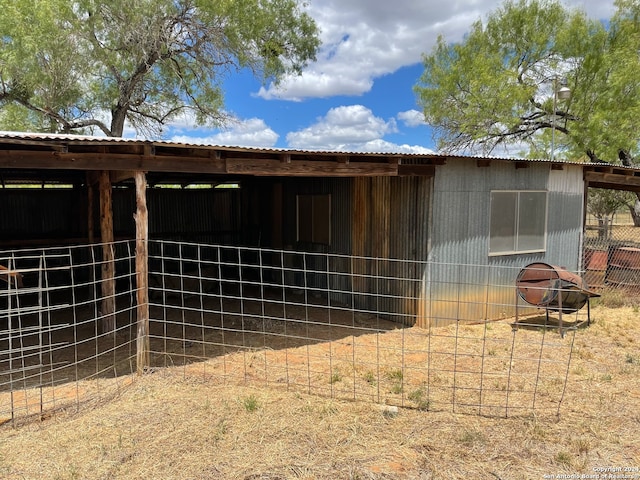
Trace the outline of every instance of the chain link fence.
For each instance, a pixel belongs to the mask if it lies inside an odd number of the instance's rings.
[[[625,212],[606,218],[598,218],[588,215],[585,231],[583,266],[585,279],[591,289],[605,293],[609,299],[616,298],[619,303],[635,303],[640,290],[640,227],[635,227],[629,214]]]

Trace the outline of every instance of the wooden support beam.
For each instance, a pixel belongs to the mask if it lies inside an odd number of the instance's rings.
[[[78,153],[43,152],[0,150],[0,168],[37,169],[58,169],[98,171],[107,170],[116,170],[127,171],[134,170],[164,172],[208,173],[225,173],[225,164],[224,159],[184,157],[172,155],[150,156],[138,154]]]
[[[606,173],[591,171],[586,171],[584,177],[589,187],[596,188],[605,188],[640,192],[640,176],[635,176],[631,170],[629,174],[625,175],[613,173]]]
[[[103,256],[101,270],[101,287],[102,299],[101,312],[103,317],[102,324],[102,332],[115,337],[116,322],[115,313],[115,274],[113,222],[112,199],[112,191],[109,173],[108,171],[101,171],[99,178],[100,212],[100,222],[102,249]]]
[[[398,165],[398,176],[420,176],[433,177],[435,174],[435,165],[422,165],[406,164]]]
[[[148,215],[146,199],[146,177],[143,171],[137,171],[134,176],[136,188],[136,212],[134,216],[136,227],[136,251],[135,249],[137,316],[137,331],[136,344],[137,348],[136,357],[137,374],[140,375],[146,371],[150,365],[149,314],[148,283]]]
[[[379,176],[396,176],[398,171],[398,166],[386,163],[352,162],[346,164],[333,161],[319,161],[297,160],[287,163],[283,163],[279,160],[228,158],[226,160],[227,167],[226,172],[232,174],[240,174],[262,176],[299,176],[332,177]]]

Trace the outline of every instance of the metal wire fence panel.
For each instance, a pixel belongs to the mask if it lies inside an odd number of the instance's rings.
[[[0,281],[0,422],[35,415],[42,415],[53,409],[63,408],[99,398],[121,383],[112,379],[132,372],[131,358],[135,358],[135,332],[131,327],[135,316],[132,306],[133,279],[130,266],[133,253],[128,242],[110,245],[100,245],[0,252],[0,262],[18,281]],[[113,280],[119,287],[115,294],[116,311],[112,313],[117,319],[115,331],[103,331],[102,326],[100,275],[103,247],[116,251],[116,274]],[[78,382],[88,379],[95,379],[94,383]]]
[[[275,386],[323,396],[432,410],[442,410],[498,416],[544,411],[556,413],[562,402],[576,329],[586,320],[584,309],[562,316],[525,303],[515,290],[519,268],[435,263],[217,245],[153,241],[149,243],[150,368],[180,367],[186,375],[200,375],[212,381]],[[0,264],[23,276],[23,284],[0,282],[0,421],[12,421],[32,415],[45,415],[48,410],[103,398],[131,380],[136,369],[136,294],[132,242],[1,253]],[[111,248],[115,259],[116,331],[103,331],[102,261],[104,248]]]
[[[199,374],[229,382],[265,384],[333,397],[433,410],[452,409],[456,411],[503,416],[515,413],[558,409],[563,396],[575,331],[587,319],[584,311],[565,313],[560,322],[556,315],[523,302],[516,293],[515,281],[520,270],[500,267],[404,261],[314,253],[234,247],[162,243],[153,249],[160,254],[151,259],[153,280],[151,319],[152,363],[157,367],[182,365],[186,374]],[[417,322],[435,315],[447,322]],[[518,320],[506,313],[518,310]]]

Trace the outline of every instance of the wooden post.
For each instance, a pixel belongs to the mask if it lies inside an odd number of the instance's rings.
[[[136,171],[134,176],[136,188],[136,204],[137,208],[134,217],[136,225],[136,279],[137,319],[137,374],[141,375],[150,366],[149,319],[148,288],[148,217],[146,201],[146,177],[144,172]]]
[[[101,280],[102,305],[101,311],[103,316],[102,329],[103,333],[107,333],[111,336],[115,335],[116,324],[115,317],[115,274],[113,222],[112,199],[112,190],[111,186],[110,175],[108,171],[101,171],[99,175],[100,215],[101,241],[103,245],[103,253],[101,273],[102,273]]]

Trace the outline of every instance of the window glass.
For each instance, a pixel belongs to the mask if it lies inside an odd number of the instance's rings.
[[[516,212],[517,192],[491,192],[491,214],[490,237],[490,253],[509,251],[514,251],[516,247]]]
[[[545,246],[546,205],[546,192],[519,192],[519,198],[518,221],[518,237],[517,251],[538,250],[544,250]]]
[[[495,191],[491,193],[490,231],[489,254],[510,254],[522,252],[543,251],[546,247],[547,197],[547,193],[543,191]]]

